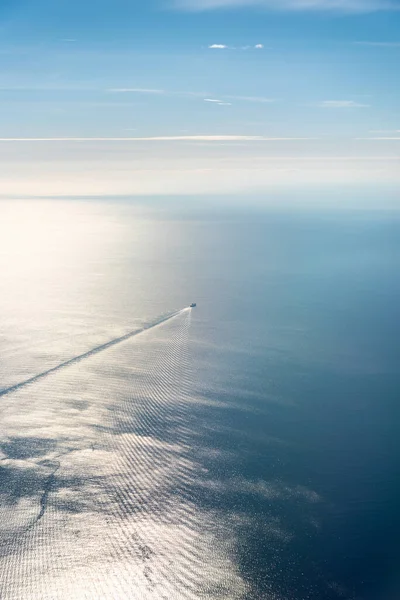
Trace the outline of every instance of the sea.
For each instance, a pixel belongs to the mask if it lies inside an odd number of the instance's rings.
[[[399,446],[400,398],[400,215],[396,211],[246,207],[246,198],[234,206],[205,203],[122,198],[7,200],[0,201],[0,599],[9,600],[399,600],[400,596],[400,450]]]

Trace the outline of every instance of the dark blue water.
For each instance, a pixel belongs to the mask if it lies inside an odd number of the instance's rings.
[[[127,202],[66,202],[1,203],[1,388],[6,389],[66,362],[67,366],[1,397],[0,509],[2,598],[201,598],[295,600],[394,600],[400,596],[398,437],[400,376],[399,305],[400,219],[396,213],[342,213],[278,212],[145,210]],[[196,300],[197,308],[75,363],[67,362],[158,319],[162,315],[186,306]]]

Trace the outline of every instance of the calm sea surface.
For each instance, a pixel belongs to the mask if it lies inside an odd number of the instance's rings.
[[[400,217],[393,213],[353,213],[271,212],[146,210],[128,201],[0,201],[0,596],[2,600],[118,599],[181,600],[211,599],[238,600],[397,600],[400,596],[399,504],[400,330]]]

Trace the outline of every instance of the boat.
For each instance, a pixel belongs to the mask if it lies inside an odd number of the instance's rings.
[[[196,307],[196,303],[192,303],[191,305],[190,303],[190,308],[192,308]]]

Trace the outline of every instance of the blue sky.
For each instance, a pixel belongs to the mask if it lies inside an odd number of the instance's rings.
[[[398,65],[400,61],[400,0],[149,0],[145,2],[122,0],[52,1],[4,0],[0,8],[0,138],[1,180],[4,193],[51,195],[62,193],[97,194],[101,189],[114,194],[257,192],[292,185],[349,184],[399,185],[400,92]]]

